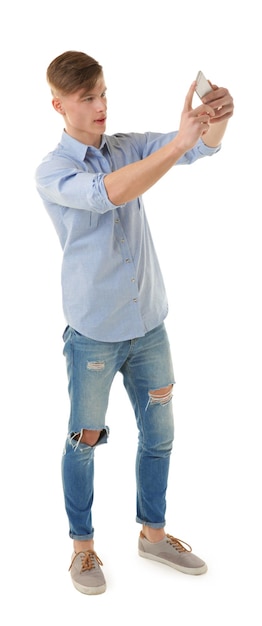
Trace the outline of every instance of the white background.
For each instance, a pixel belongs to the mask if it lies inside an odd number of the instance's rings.
[[[103,623],[168,624],[212,626],[237,623],[261,624],[261,512],[261,278],[261,203],[259,162],[261,138],[261,67],[260,22],[257,3],[225,0],[219,3],[169,2],[121,1],[32,3],[10,2],[1,14],[1,141],[2,202],[1,221],[2,430],[1,447],[1,589],[4,624],[27,623],[46,624]],[[120,131],[169,131],[177,128],[186,93],[199,68],[216,84],[228,87],[235,99],[235,114],[229,124],[220,154],[187,167],[175,168],[143,197],[167,287],[170,311],[167,320],[177,382],[174,393],[176,437],[168,490],[167,531],[190,543],[197,554],[206,560],[210,569],[204,577],[191,577],[137,557],[137,539],[140,528],[135,522],[135,494],[134,467],[137,435],[133,415],[120,378],[115,379],[107,419],[111,432],[108,445],[97,451],[94,517],[97,553],[103,561],[108,588],[103,596],[87,597],[74,590],[67,571],[72,553],[63,503],[60,474],[60,460],[67,428],[68,410],[67,385],[61,338],[65,323],[61,307],[60,276],[61,253],[57,236],[34,187],[34,171],[45,154],[56,146],[62,131],[62,119],[53,111],[44,73],[52,58],[69,49],[82,50],[102,63],[108,88],[108,133]]]

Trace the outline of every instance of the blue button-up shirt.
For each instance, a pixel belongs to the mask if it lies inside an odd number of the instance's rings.
[[[63,250],[62,273],[62,294],[64,315],[68,324],[82,334],[99,341],[120,341],[141,336],[161,323],[167,315],[168,305],[164,284],[141,197],[122,205],[116,206],[109,200],[104,184],[105,175],[130,163],[143,159],[171,140],[176,133],[165,134],[153,133],[104,135],[99,149],[81,143],[63,131],[61,141],[53,152],[49,153],[39,166],[36,173],[37,189],[56,229]],[[202,157],[218,151],[220,147],[213,149],[208,147],[200,140],[193,149],[188,152],[179,160],[179,164],[189,164]]]

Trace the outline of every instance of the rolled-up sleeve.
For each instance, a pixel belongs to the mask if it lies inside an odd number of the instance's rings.
[[[106,174],[102,172],[98,173],[82,171],[77,168],[70,167],[66,167],[65,160],[57,157],[41,163],[36,172],[36,186],[41,197],[47,201],[66,207],[76,209],[93,211],[102,214],[117,207],[113,204],[108,197],[104,182]]]
[[[143,135],[145,136],[137,135],[132,136],[137,137],[142,141],[141,136],[144,140],[142,158],[144,158],[157,150],[174,139],[178,133],[178,131],[175,131],[168,134],[161,134],[148,132]],[[221,144],[216,147],[210,147],[205,144],[200,138],[193,148],[183,154],[181,158],[177,161],[176,165],[185,164],[190,164],[203,157],[207,156],[211,156],[216,153],[221,149]]]
[[[207,156],[211,156],[216,153],[221,149],[221,145],[214,147],[209,147],[200,139],[192,149],[184,154],[177,162],[177,164],[191,164],[199,159]]]

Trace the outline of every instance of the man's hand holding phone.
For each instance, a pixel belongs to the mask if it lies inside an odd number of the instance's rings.
[[[195,91],[205,105],[206,104],[211,105],[215,112],[215,114],[210,120],[210,124],[212,124],[229,119],[233,114],[234,106],[233,99],[226,88],[220,88],[216,85],[210,83],[205,77],[202,71],[199,71],[196,78]]]

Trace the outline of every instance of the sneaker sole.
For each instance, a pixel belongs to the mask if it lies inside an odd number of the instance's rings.
[[[72,580],[74,587],[80,592],[87,595],[98,595],[104,593],[106,590],[106,584],[102,585],[98,587],[90,587],[84,586]]]
[[[208,569],[206,564],[200,567],[196,568],[187,568],[173,563],[169,561],[156,556],[149,553],[139,550],[138,552],[141,557],[156,561],[162,563],[171,567],[183,573],[193,575],[197,575],[204,574],[207,570]]]

